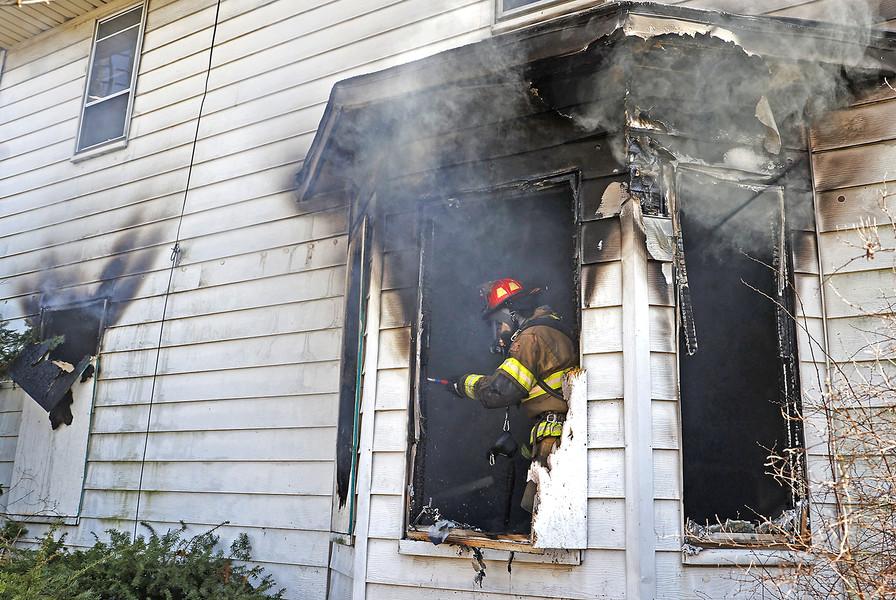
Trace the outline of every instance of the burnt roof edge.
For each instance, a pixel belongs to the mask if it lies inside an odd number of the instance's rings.
[[[791,18],[741,15],[662,4],[625,1],[610,3],[559,17],[521,29],[498,34],[483,40],[383,70],[346,79],[334,84],[320,124],[301,168],[295,175],[298,201],[303,202],[313,196],[313,186],[319,174],[324,154],[343,112],[429,89],[522,66],[540,60],[584,52],[593,43],[617,33],[646,39],[672,33],[693,36],[705,34],[735,43],[748,52],[768,57],[778,57],[790,60],[807,60],[878,69],[887,72],[896,71],[896,33],[842,26],[829,23]],[[852,65],[842,60],[849,48],[861,48],[861,54]],[[819,52],[819,44],[794,45],[793,40],[823,40],[823,52]]]

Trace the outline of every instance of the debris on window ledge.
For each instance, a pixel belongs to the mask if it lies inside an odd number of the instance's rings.
[[[800,500],[795,508],[786,510],[774,520],[758,520],[754,521],[734,519],[727,519],[723,522],[704,525],[688,520],[682,551],[686,556],[694,556],[708,548],[751,548],[762,547],[774,549],[789,549],[801,544],[802,540],[808,535],[807,525],[808,501]]]

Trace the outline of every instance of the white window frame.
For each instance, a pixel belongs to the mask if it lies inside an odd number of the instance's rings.
[[[553,18],[576,11],[604,4],[607,0],[538,0],[527,5],[511,9],[504,10],[505,0],[495,0],[495,10],[493,32],[497,33],[522,27]]]
[[[147,15],[147,0],[142,0],[95,22],[93,36],[76,135],[74,154],[72,160],[77,161],[127,146],[141,53]],[[128,88],[96,101],[89,102],[88,98],[91,79],[94,71],[97,45],[102,40],[98,39],[100,29],[103,24],[124,14],[137,9],[141,9],[141,15],[138,23],[107,36],[103,40],[108,39],[115,35],[119,35],[134,28],[138,28],[136,43],[134,49],[134,60]],[[82,147],[82,137],[85,118],[88,108],[97,104],[122,95],[128,95],[128,100],[125,112],[123,132],[120,136],[84,147]]]

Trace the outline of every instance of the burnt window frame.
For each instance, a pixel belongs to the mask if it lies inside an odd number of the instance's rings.
[[[370,217],[361,218],[350,234],[347,251],[346,288],[343,325],[338,402],[336,450],[331,531],[352,536],[356,525],[358,496],[356,488],[358,473],[361,419],[361,408],[366,348],[367,311],[369,299],[372,262],[371,257],[371,247],[372,227]]]
[[[773,264],[762,266],[774,269],[778,296],[763,299],[775,303],[774,311],[779,365],[780,400],[783,411],[784,436],[789,447],[803,449],[802,453],[790,453],[787,467],[794,482],[790,491],[792,509],[799,515],[798,530],[794,535],[782,533],[741,533],[723,530],[697,536],[688,530],[690,519],[686,511],[686,498],[688,493],[684,485],[684,471],[686,462],[684,421],[680,413],[682,490],[680,502],[684,542],[689,545],[710,549],[774,550],[798,544],[810,534],[810,525],[808,521],[808,490],[805,434],[799,416],[802,412],[802,389],[800,383],[797,320],[793,245],[793,234],[788,225],[789,202],[786,188],[779,183],[761,179],[751,180],[748,176],[736,181],[720,179],[698,167],[681,164],[675,172],[666,209],[672,224],[675,249],[673,263],[675,275],[676,342],[676,373],[679,383],[679,413],[687,400],[681,390],[683,346],[691,335],[681,311],[690,305],[690,294],[681,226],[682,182],[688,176],[730,185],[756,188],[754,199],[769,192],[778,194],[780,214]],[[684,561],[702,565],[701,560]],[[699,347],[700,334],[697,330],[696,339]],[[778,515],[764,515],[770,519]],[[763,292],[757,290],[757,299]]]
[[[128,143],[141,55],[147,17],[148,0],[142,0],[95,21],[87,67],[84,89],[80,106],[72,161],[78,161],[126,147]],[[97,66],[97,53],[98,45],[105,41],[110,40],[136,28],[136,37],[133,47],[133,59],[127,88],[106,95],[95,100],[90,99],[91,82]],[[120,115],[122,122],[122,133],[114,137],[87,144],[88,111],[122,97],[128,98],[123,109],[106,106],[106,111],[114,109],[115,115]],[[137,22],[115,31],[101,38],[102,26],[129,13],[137,10],[141,11]],[[108,121],[108,114],[104,112],[102,119]]]
[[[411,362],[406,475],[406,494],[403,508],[404,530],[400,546],[402,553],[426,556],[440,556],[428,539],[426,526],[415,526],[414,521],[421,515],[414,502],[420,420],[426,420],[421,411],[420,386],[431,385],[423,380],[427,375],[422,364],[422,355],[428,347],[424,325],[425,257],[432,243],[433,213],[461,199],[477,201],[486,206],[492,199],[509,200],[514,197],[531,198],[552,193],[567,194],[570,204],[568,216],[573,239],[569,260],[571,264],[573,293],[571,302],[572,320],[568,325],[575,331],[580,331],[582,319],[581,279],[582,275],[582,203],[580,197],[581,173],[574,171],[551,176],[538,177],[522,182],[514,182],[480,190],[459,192],[450,196],[442,194],[437,198],[420,203],[417,210],[418,224],[417,237],[420,254],[418,263],[416,308],[417,316],[411,327]],[[530,551],[544,554],[545,560],[557,564],[577,565],[581,560],[581,551],[573,549],[534,550],[534,528],[530,523],[529,534],[487,533],[464,529],[452,529],[447,542],[474,548],[488,548],[505,551]],[[469,399],[456,399],[460,402],[477,402]],[[502,410],[494,409],[494,413],[504,414]]]

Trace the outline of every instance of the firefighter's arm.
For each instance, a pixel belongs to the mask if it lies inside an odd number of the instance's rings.
[[[491,376],[475,375],[467,375],[457,378],[454,390],[456,394],[479,400],[486,408],[497,408],[522,403],[536,383],[534,371],[539,356],[540,350],[537,338],[524,332],[518,341],[514,343],[506,359]]]
[[[462,376],[457,379],[457,389],[460,395],[478,400],[487,408],[498,408],[518,404],[527,396],[527,392],[521,389],[504,373],[499,370],[491,376],[487,376],[472,374]]]

